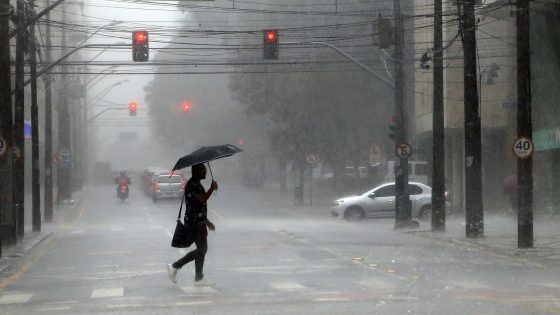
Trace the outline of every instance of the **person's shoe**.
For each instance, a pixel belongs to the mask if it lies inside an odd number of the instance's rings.
[[[173,265],[172,264],[168,264],[167,267],[167,272],[170,279],[173,283],[177,283],[176,276],[178,269],[173,267]]]

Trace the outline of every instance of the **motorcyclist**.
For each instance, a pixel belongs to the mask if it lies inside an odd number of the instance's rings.
[[[128,191],[128,185],[132,184],[131,183],[131,181],[129,177],[126,173],[127,172],[123,170],[122,172],[121,170],[119,175],[115,180],[116,185],[117,183],[117,194],[119,191],[119,189],[121,185],[126,185]]]

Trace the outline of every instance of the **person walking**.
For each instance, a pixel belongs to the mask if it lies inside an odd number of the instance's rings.
[[[185,221],[190,220],[194,220],[195,238],[195,242],[196,248],[188,253],[182,258],[171,264],[167,265],[168,276],[173,283],[177,282],[176,277],[178,270],[190,262],[194,260],[195,264],[195,285],[205,285],[202,281],[204,277],[203,272],[204,259],[208,248],[207,240],[208,230],[215,231],[215,226],[207,217],[207,201],[214,191],[218,189],[217,181],[212,181],[210,189],[206,192],[200,181],[206,178],[206,167],[202,164],[196,164],[191,167],[192,176],[188,181],[185,187],[185,203],[186,207],[185,216]]]

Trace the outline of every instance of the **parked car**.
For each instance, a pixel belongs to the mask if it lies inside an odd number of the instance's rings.
[[[183,194],[183,190],[185,186],[184,180],[178,175],[172,175],[169,173],[165,174],[161,174],[155,176],[157,177],[153,180],[153,189],[152,194],[153,202],[156,203],[159,199],[168,198],[182,198]]]
[[[383,184],[368,191],[360,195],[337,199],[332,206],[330,210],[332,216],[338,217],[342,217],[348,220],[360,220],[367,217],[374,218],[395,217],[395,182]],[[422,220],[427,220],[431,219],[431,195],[432,191],[431,187],[421,183],[415,182],[409,182],[408,188],[412,207],[412,216],[417,217]]]

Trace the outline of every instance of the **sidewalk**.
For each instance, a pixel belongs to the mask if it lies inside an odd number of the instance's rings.
[[[421,222],[420,229],[404,231],[399,233],[408,233],[442,242],[452,243],[458,246],[467,247],[490,252],[497,255],[505,256],[542,265],[560,267],[560,216],[552,216],[546,213],[539,212],[534,214],[534,247],[529,249],[518,249],[517,236],[517,217],[513,215],[508,216],[493,214],[485,214],[484,221],[484,236],[476,239],[467,238],[466,235],[464,214],[456,214],[448,215],[446,222],[446,232],[432,232],[430,222]],[[295,213],[311,217],[320,217],[325,218],[330,217],[329,207],[332,201],[340,196],[319,187],[314,187],[313,196],[313,204],[310,205],[309,191],[305,190],[304,205],[296,205],[294,195],[293,187],[289,187],[287,192],[283,193],[276,186],[266,186],[258,191],[261,196],[278,206]]]
[[[542,265],[560,267],[560,217],[553,217],[549,214],[541,214],[535,215],[534,222],[534,238],[533,248],[523,249],[518,249],[517,216],[485,215],[484,224],[484,236],[480,238],[466,238],[465,223],[465,218],[457,215],[451,217],[447,219],[445,232],[431,232],[429,224],[421,225],[420,230],[409,232],[419,236],[463,246],[470,247],[491,252],[498,255],[507,256],[527,262],[528,261]]]
[[[37,232],[32,232],[32,224],[30,204],[26,202],[24,236],[14,245],[4,247],[2,251],[2,257],[0,257],[0,275],[15,262],[21,257],[31,250],[37,245],[52,235],[59,225],[64,223],[71,219],[73,215],[82,203],[82,192],[75,192],[73,195],[75,202],[74,204],[66,204],[54,205],[53,212],[54,221],[49,223],[42,221],[41,225],[41,231]],[[41,218],[44,218],[43,213]]]

